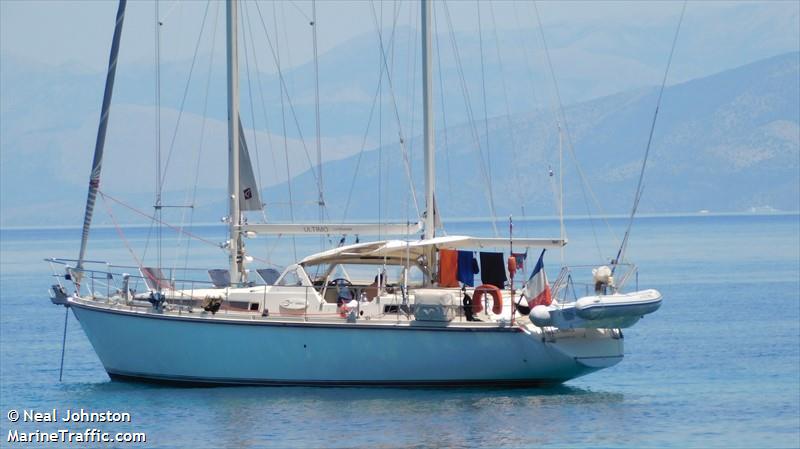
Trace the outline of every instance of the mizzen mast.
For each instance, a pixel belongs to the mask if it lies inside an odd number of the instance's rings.
[[[230,267],[230,283],[235,284],[241,282],[244,269],[244,261],[241,237],[241,215],[239,194],[240,190],[239,168],[240,160],[239,93],[238,49],[237,31],[238,19],[238,5],[237,0],[228,0],[226,3],[227,39],[227,79],[228,115],[229,170],[228,177],[229,209],[228,223],[229,227],[229,240],[228,244]]]

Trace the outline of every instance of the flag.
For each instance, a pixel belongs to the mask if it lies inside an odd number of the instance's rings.
[[[543,267],[543,257],[546,250],[543,250],[530,277],[525,286],[525,294],[528,300],[528,304],[532,308],[538,305],[550,305],[552,301],[550,287],[546,277],[546,273]]]
[[[517,270],[523,270],[524,268],[524,264],[527,257],[527,250],[526,253],[512,253],[512,255],[516,260],[516,266]]]

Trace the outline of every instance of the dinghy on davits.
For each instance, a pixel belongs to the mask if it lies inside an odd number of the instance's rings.
[[[617,293],[609,295],[597,295],[583,297],[572,303],[562,304],[558,303],[548,306],[538,306],[533,308],[530,315],[531,321],[538,326],[550,326],[560,328],[628,328],[637,323],[643,316],[654,312],[660,308],[662,301],[662,296],[657,290],[650,289],[628,293]]]

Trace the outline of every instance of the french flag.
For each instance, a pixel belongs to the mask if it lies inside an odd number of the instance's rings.
[[[551,304],[552,300],[550,287],[546,277],[546,273],[543,267],[543,257],[546,250],[543,250],[528,281],[525,286],[526,297],[528,298],[528,305],[532,308],[538,305],[543,305],[547,306]]]

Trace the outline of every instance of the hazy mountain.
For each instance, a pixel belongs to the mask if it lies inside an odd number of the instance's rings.
[[[797,53],[667,88],[656,132],[643,209],[651,211],[738,210],[763,206],[797,210],[797,178],[789,170],[797,165]],[[456,33],[476,127],[456,124],[468,122],[460,77],[448,35],[439,33],[444,109],[437,91],[439,202],[444,216],[487,215],[489,211],[473,135],[478,133],[484,154],[489,150],[496,212],[554,213],[553,190],[546,166],[558,167],[554,113],[548,107],[553,91],[532,29],[499,32],[503,72],[494,53],[486,49],[489,146],[485,144],[478,44],[475,34]],[[105,74],[73,66],[53,68],[4,54],[0,56],[0,224],[76,224],[80,221]],[[655,101],[651,85],[659,80],[671,25],[632,24],[624,30],[563,24],[547,31],[564,102],[575,151],[606,213],[628,209]],[[382,107],[377,107],[370,131],[364,134],[379,77],[376,36],[365,34],[320,56],[320,80],[325,191],[331,217],[341,217],[360,148],[383,150],[364,151],[349,215],[377,218],[378,160],[381,166],[381,216],[403,217],[416,214],[405,195],[409,191],[398,145],[381,145],[397,141],[395,110],[385,77]],[[162,160],[170,166],[164,182],[168,202],[183,205],[196,177],[195,159],[201,151],[196,219],[215,219],[224,212],[217,201],[226,184],[224,69],[217,56],[205,98],[207,55],[201,55],[191,81],[183,114],[179,113],[189,64],[166,63],[162,68]],[[276,75],[263,73],[243,82],[242,114],[260,174],[271,218],[287,217],[286,156],[293,181],[293,199],[300,204],[315,202],[315,181],[305,172],[314,161],[312,71],[307,63],[285,73],[303,140],[287,106],[285,142]],[[108,138],[103,188],[149,211],[155,182],[153,70],[122,59],[120,63]],[[671,79],[685,79],[797,44],[788,30],[798,17],[795,12],[782,17],[741,4],[710,30],[700,25],[701,15],[688,15]],[[414,70],[413,29],[396,30],[392,82],[417,188],[421,192],[421,160],[417,135],[420,131],[418,71]],[[565,181],[567,213],[586,212],[576,173],[565,144]],[[317,217],[313,207],[298,207],[298,216]],[[506,106],[501,79],[507,86],[511,116],[504,116]],[[496,49],[493,36],[486,35],[484,48]],[[444,141],[442,109],[447,114],[447,146]],[[265,87],[263,110],[256,79]],[[691,44],[701,41],[713,48],[713,52]],[[258,134],[253,137],[253,111]],[[621,94],[588,99],[624,90]],[[687,194],[690,185],[700,194]],[[757,32],[761,40],[746,39]]]
[[[800,53],[790,53],[666,88],[664,94],[645,178],[645,190],[640,208],[641,212],[694,212],[705,209],[715,212],[743,212],[753,208],[797,211],[800,206]],[[496,213],[500,216],[520,213],[523,206],[528,215],[554,215],[558,168],[558,140],[553,111],[545,110],[533,113],[491,118],[489,122],[489,145],[491,165],[486,161],[486,132],[482,121],[437,132],[437,195],[443,217],[489,216],[486,182],[480,165],[490,172]],[[565,111],[575,155],[601,207],[597,208],[590,192],[586,194],[592,213],[626,213],[630,210],[656,102],[657,88],[631,91],[569,106]],[[379,204],[381,216],[398,218],[415,217],[413,206],[409,206],[408,186],[398,145],[391,145],[363,153],[359,164],[358,155],[324,164],[325,193],[332,219],[340,218],[352,187],[349,217],[377,217]],[[586,214],[586,202],[567,139],[563,150],[566,214]],[[424,204],[422,197],[422,165],[419,138],[408,143],[420,205]],[[294,198],[315,199],[315,178],[309,172],[292,180]],[[286,185],[268,189],[264,198],[285,198]],[[484,162],[479,157],[474,135],[480,139]],[[272,216],[286,216],[282,208],[271,208]],[[314,205],[307,205],[303,215],[313,217]],[[551,167],[556,176],[548,176]]]

